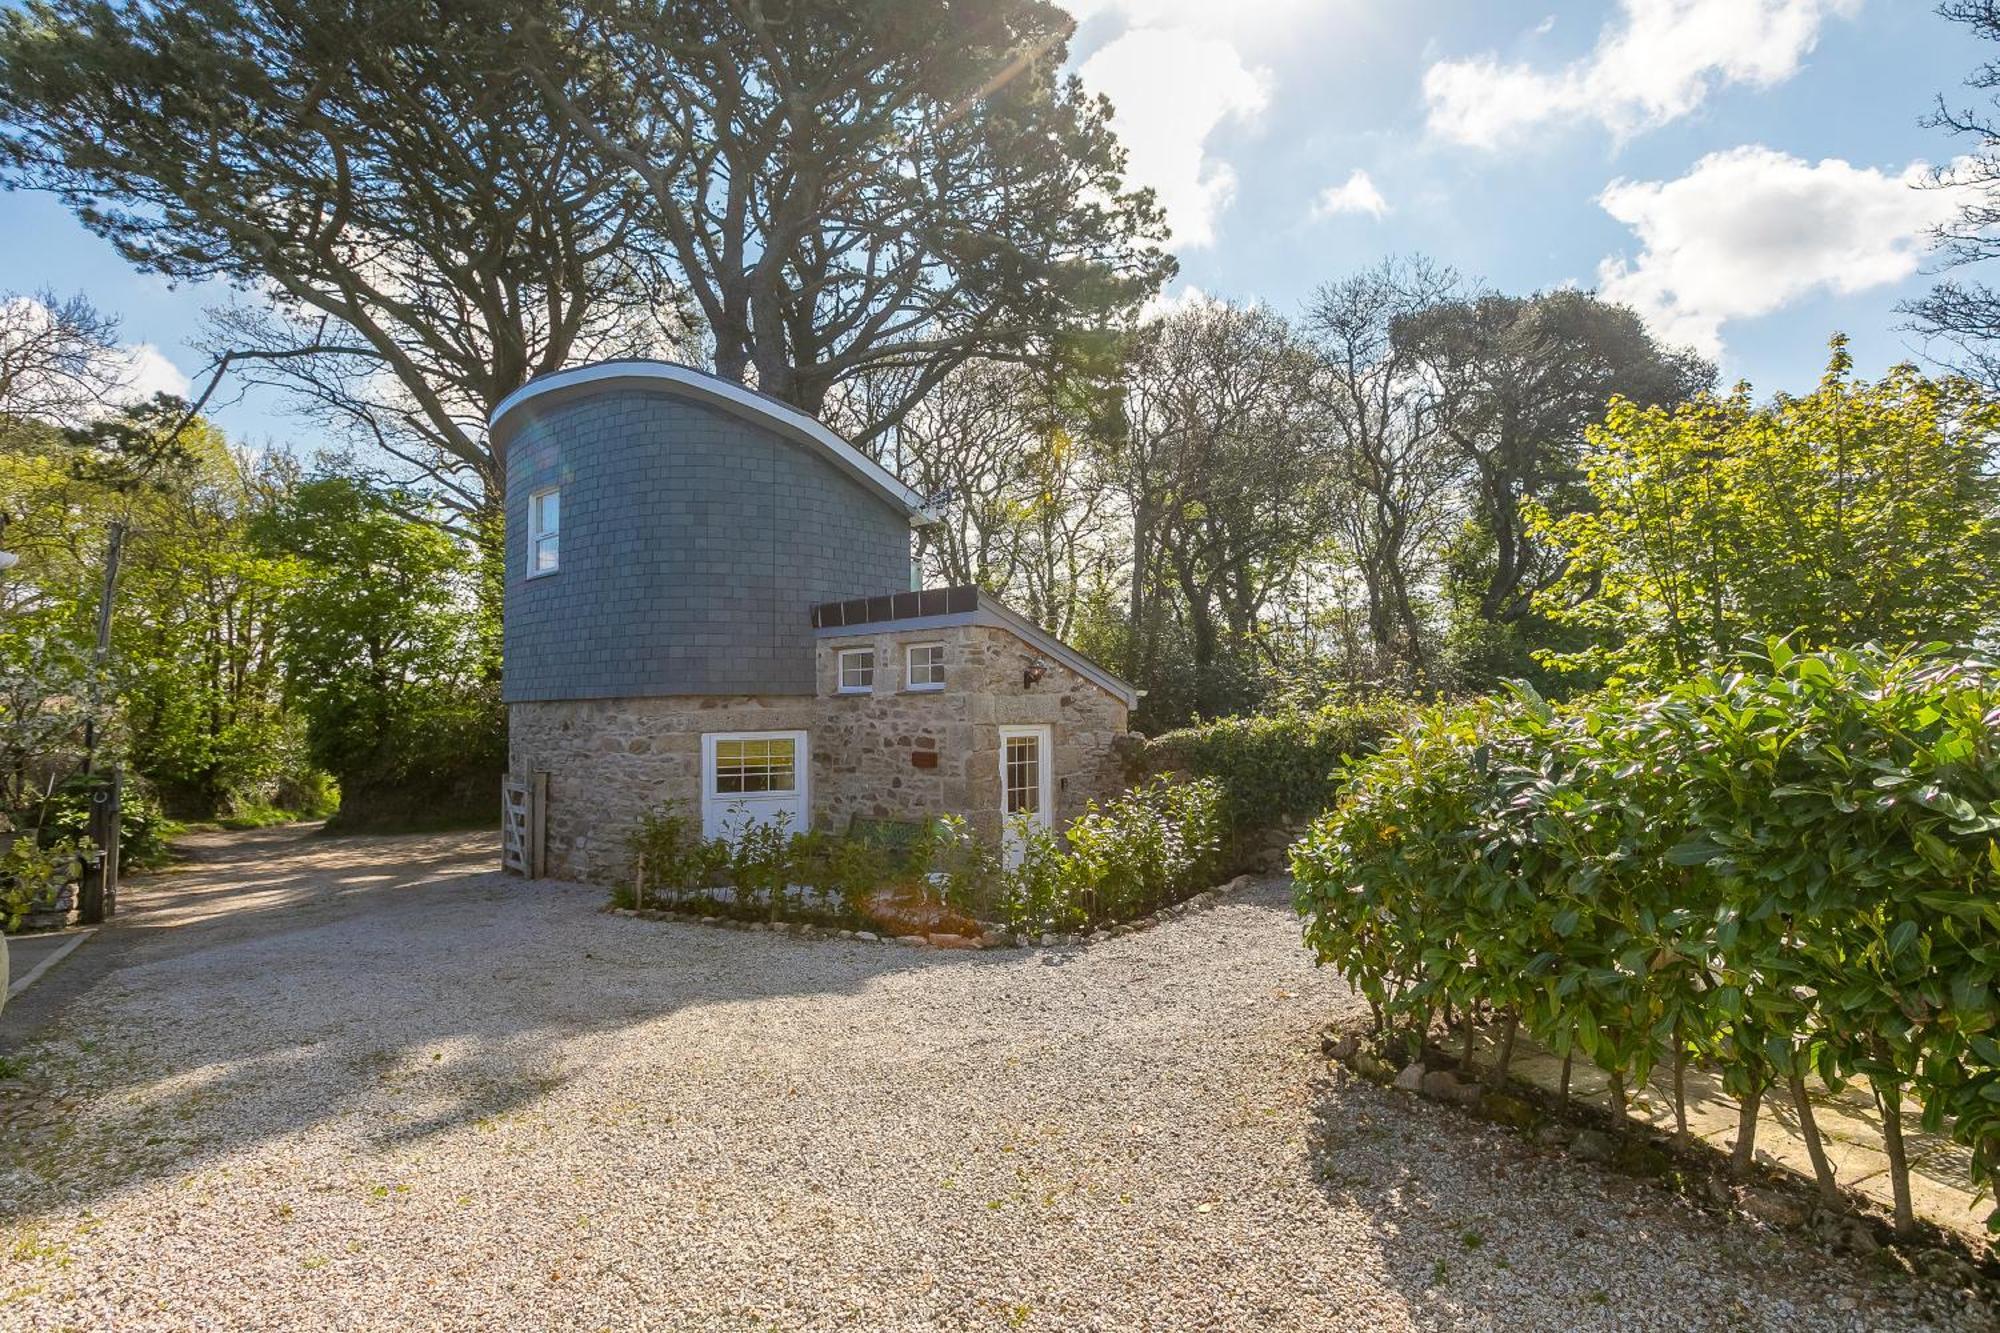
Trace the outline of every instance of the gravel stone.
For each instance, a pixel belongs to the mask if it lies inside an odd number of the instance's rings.
[[[21,1052],[37,1102],[13,1104],[0,1185],[0,1328],[13,1329],[1380,1329],[1972,1329],[1986,1316],[1941,1287],[1877,1273],[1586,1168],[1540,1155],[1519,1137],[1325,1069],[1318,1032],[1366,1014],[1334,972],[1310,965],[1284,884],[1266,880],[1208,910],[1044,964],[1033,952],[887,949],[606,918],[601,890],[490,874],[490,837],[312,840],[269,831],[214,837],[208,864],[125,889],[126,925],[146,926],[111,972]],[[33,1132],[66,1123],[72,1134],[34,1147]]]

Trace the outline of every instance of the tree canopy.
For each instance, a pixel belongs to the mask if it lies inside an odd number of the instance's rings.
[[[1056,360],[1102,350],[1102,330],[1152,292],[1172,268],[1150,196],[1126,190],[1106,105],[1059,75],[1070,19],[1041,0],[964,7],[933,0],[800,0],[760,5],[543,0],[34,0],[0,14],[0,156],[10,183],[53,191],[135,264],[180,280],[226,279],[246,294],[214,331],[218,361],[293,390],[320,420],[332,419],[467,515],[489,506],[505,474],[483,431],[492,406],[533,375],[577,361],[708,345],[717,371],[817,411],[837,385],[874,366],[914,366],[910,395],[884,409],[891,420],[954,366],[975,355]]]
[[[1603,424],[1590,429],[1584,462],[1592,506],[1566,515],[1536,514],[1532,526],[1568,561],[1563,578],[1541,595],[1547,614],[1592,633],[1594,644],[1572,656],[1574,666],[1682,672],[1764,636],[1792,634],[1803,647],[1941,641],[1968,645],[2000,624],[2000,479],[1992,472],[2000,409],[1965,378],[1928,379],[1906,364],[1876,383],[1856,382],[1844,339],[1835,339],[1827,374],[1815,392],[1756,406],[1745,389],[1668,409],[1615,400]]]

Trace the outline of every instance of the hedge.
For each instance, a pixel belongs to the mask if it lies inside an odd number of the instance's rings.
[[[1403,715],[1402,706],[1378,702],[1329,705],[1315,710],[1288,710],[1270,714],[1224,717],[1166,733],[1148,741],[1143,761],[1148,771],[1176,771],[1215,780],[1221,788],[1223,815],[1232,831],[1252,830],[1317,815],[1331,805],[1341,785],[1343,761],[1370,749],[1396,726]]]
[[[1400,1024],[1421,1037],[1437,1010],[1488,1008],[1565,1056],[1576,1052],[1609,1073],[1616,1103],[1660,1062],[1706,1061],[1752,1110],[1736,1143],[1739,1173],[1751,1162],[1756,1099],[1775,1084],[1792,1095],[1823,1194],[1839,1199],[1806,1096],[1806,1077],[1867,1083],[1883,1114],[1899,1230],[1913,1226],[1898,1110],[1914,1094],[1930,1132],[1946,1127],[1969,1151],[1973,1182],[1993,1186],[2000,1139],[2000,676],[1990,664],[1939,650],[1795,652],[1775,641],[1762,654],[1652,692],[1629,685],[1556,709],[1524,690],[1513,698],[1424,711],[1371,758],[1351,766],[1340,801],[1292,852],[1307,942],[1363,992],[1386,1030]]]

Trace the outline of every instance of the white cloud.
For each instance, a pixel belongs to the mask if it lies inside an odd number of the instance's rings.
[[[1364,214],[1380,220],[1389,210],[1388,203],[1365,170],[1357,169],[1341,184],[1327,187],[1317,196],[1312,211],[1313,218],[1320,219],[1347,213]]]
[[[1087,87],[1111,98],[1115,109],[1113,127],[1129,152],[1129,179],[1155,189],[1180,249],[1212,244],[1216,219],[1234,197],[1234,168],[1209,154],[1207,140],[1226,119],[1253,123],[1269,103],[1269,76],[1265,71],[1248,67],[1230,40],[1197,31],[1193,26],[1133,27],[1092,54],[1079,71]]]
[[[150,343],[98,344],[94,336],[64,331],[75,327],[64,323],[59,330],[57,313],[38,296],[18,295],[0,301],[0,359],[10,373],[9,409],[70,424],[148,400],[159,391],[187,397],[191,381],[157,347]],[[115,336],[115,324],[109,324],[102,333]]]
[[[1139,315],[1142,322],[1165,318],[1185,310],[1217,304],[1216,300],[1199,287],[1191,283],[1183,283],[1172,290],[1157,293],[1142,306]]]
[[[1929,173],[1921,161],[1894,173],[1831,158],[1815,163],[1754,144],[1708,155],[1673,181],[1614,181],[1598,196],[1599,205],[1634,232],[1642,248],[1636,259],[1608,258],[1598,268],[1601,293],[1640,312],[1660,336],[1712,356],[1721,351],[1723,324],[1767,314],[1817,292],[1847,294],[1901,281],[1916,272],[1926,250],[1927,230],[1951,218],[1959,203],[1950,190],[1917,188]]]
[[[119,396],[124,402],[145,402],[157,393],[167,393],[186,399],[193,387],[188,377],[152,343],[125,345],[120,348],[118,377],[122,385]]]
[[[1862,0],[1621,0],[1622,17],[1604,28],[1591,55],[1551,71],[1521,63],[1503,63],[1492,55],[1435,63],[1423,78],[1431,131],[1440,138],[1477,147],[1495,148],[1547,123],[1595,119],[1622,137],[1690,114],[1716,87],[1733,84],[1768,87],[1792,78],[1815,45],[1824,21],[1856,12]]]

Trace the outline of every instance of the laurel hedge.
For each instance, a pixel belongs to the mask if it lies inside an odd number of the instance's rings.
[[[1344,761],[1365,752],[1394,728],[1403,714],[1399,705],[1377,701],[1213,719],[1149,739],[1144,762],[1151,771],[1176,771],[1215,780],[1221,788],[1224,817],[1233,831],[1253,830],[1319,814],[1331,805],[1340,787]]]
[[[1564,1055],[1574,1053],[1608,1072],[1618,1101],[1661,1061],[1706,1063],[1749,1105],[1774,1086],[1793,1097],[1824,1195],[1839,1200],[1805,1093],[1811,1075],[1835,1088],[1860,1079],[1882,1108],[1899,1229],[1913,1226],[1898,1112],[1908,1096],[1920,1101],[1927,1131],[1948,1130],[1969,1152],[1973,1181],[1991,1189],[2000,1151],[2000,672],[1989,662],[1940,649],[1798,652],[1775,640],[1758,655],[1654,690],[1624,686],[1557,708],[1530,694],[1422,711],[1369,758],[1350,765],[1339,801],[1292,851],[1307,943],[1360,989],[1385,1029],[1426,1034],[1437,1012],[1489,1010]],[[1736,1145],[1739,1171],[1751,1161],[1754,1113]]]

